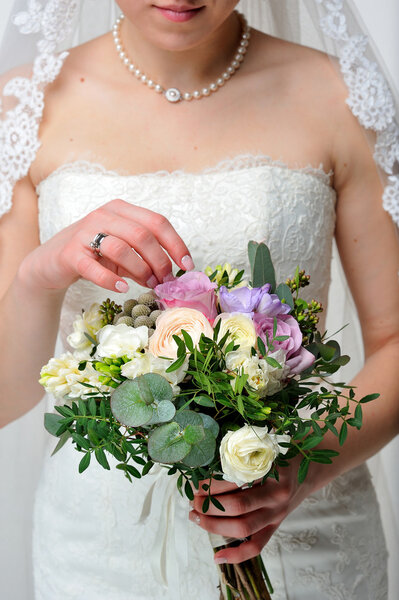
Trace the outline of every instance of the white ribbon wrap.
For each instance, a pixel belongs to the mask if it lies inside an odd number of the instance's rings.
[[[145,524],[148,519],[158,522],[158,527],[153,545],[150,551],[149,559],[154,576],[157,582],[164,586],[169,596],[175,600],[181,600],[180,583],[180,571],[188,568],[188,514],[189,510],[188,503],[180,496],[176,486],[178,475],[172,476],[167,475],[167,470],[159,465],[155,465],[146,477],[153,477],[153,482],[149,488],[144,499],[141,513],[138,523]]]

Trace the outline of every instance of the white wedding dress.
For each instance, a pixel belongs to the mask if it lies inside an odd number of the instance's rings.
[[[243,156],[197,174],[179,171],[134,175],[119,174],[82,161],[69,164],[54,172],[38,186],[41,239],[43,243],[63,228],[110,200],[117,197],[166,215],[187,244],[198,269],[227,261],[240,268],[247,268],[247,242],[251,239],[268,242],[281,281],[294,272],[298,263],[312,276],[307,296],[319,298],[326,306],[335,218],[335,194],[328,175],[320,168],[293,169],[264,157]],[[51,458],[50,452],[56,441],[52,437],[36,499],[34,535],[34,564],[36,600],[140,600],[176,598],[176,590],[161,587],[151,569],[151,553],[158,526],[157,517],[153,516],[144,524],[138,524],[144,498],[154,479],[151,475],[130,484],[119,471],[106,472],[94,462],[82,476],[78,474],[79,454],[70,445]],[[309,498],[284,521],[264,551],[264,557],[275,591],[273,600],[387,600],[386,551],[375,493],[366,466],[360,466],[339,478]],[[188,537],[188,561],[186,565],[181,546],[177,550],[182,599],[218,600],[217,577],[207,533],[188,520],[182,522]],[[61,338],[65,340],[75,316],[82,308],[113,294],[80,280],[68,290],[61,318]],[[185,503],[175,491],[177,518],[186,518]],[[158,500],[162,509],[162,496],[158,493]]]

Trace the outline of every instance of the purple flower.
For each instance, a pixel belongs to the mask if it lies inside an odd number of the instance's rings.
[[[191,271],[184,274],[180,277],[159,285],[155,287],[155,292],[164,308],[186,307],[198,310],[204,314],[210,321],[214,320],[217,314],[215,290],[217,284],[211,282],[208,276],[201,272]]]
[[[314,355],[302,347],[302,334],[296,320],[291,315],[281,315],[276,317],[277,323],[276,337],[287,336],[285,340],[273,342],[274,350],[282,349],[286,355],[286,364],[290,369],[291,374],[298,374],[313,364],[315,359]],[[273,338],[274,318],[256,312],[253,318],[257,334],[267,347],[267,336],[271,342]]]
[[[231,313],[237,312],[242,313],[253,313],[257,306],[261,297],[263,288],[250,288],[246,287],[236,288],[229,292],[225,286],[221,286],[219,293],[219,300],[222,312]]]
[[[255,311],[266,316],[273,317],[279,315],[284,315],[288,314],[291,310],[289,305],[280,301],[279,297],[275,294],[264,293],[261,298],[259,303]]]

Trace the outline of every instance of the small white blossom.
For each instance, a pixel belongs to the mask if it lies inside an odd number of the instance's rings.
[[[84,396],[91,390],[82,384],[87,383],[98,388],[100,386],[98,378],[99,374],[95,370],[89,362],[83,371],[79,371],[79,359],[69,352],[63,354],[58,358],[51,358],[48,364],[44,366],[41,370],[39,383],[44,387],[46,391],[59,399],[68,396],[75,398]]]
[[[101,357],[116,358],[126,356],[133,359],[139,351],[147,347],[148,343],[148,329],[145,325],[135,328],[129,326],[125,324],[119,324],[117,325],[107,325],[100,330],[97,337],[99,343],[97,347],[97,355]]]

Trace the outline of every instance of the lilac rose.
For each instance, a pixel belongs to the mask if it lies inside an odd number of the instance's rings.
[[[314,355],[302,347],[302,334],[296,320],[291,315],[281,315],[276,317],[277,325],[276,337],[283,336],[289,336],[284,341],[274,341],[273,344],[275,351],[282,349],[286,355],[286,364],[290,369],[291,374],[299,374],[313,364],[315,360]],[[256,313],[253,318],[257,334],[267,346],[266,332],[269,340],[273,340],[274,318]]]
[[[168,308],[185,307],[195,309],[201,312],[212,322],[217,316],[215,289],[217,284],[211,282],[208,276],[201,272],[190,271],[177,278],[156,286],[154,290],[163,308]]]

